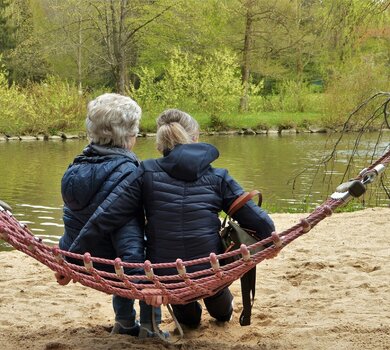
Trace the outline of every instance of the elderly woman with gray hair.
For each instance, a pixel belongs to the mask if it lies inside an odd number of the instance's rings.
[[[85,246],[99,244],[99,240],[104,240],[105,233],[118,228],[130,218],[135,216],[140,206],[144,207],[147,221],[145,231],[146,239],[146,258],[153,263],[173,262],[178,258],[185,260],[191,260],[207,256],[212,252],[218,254],[223,252],[219,232],[221,225],[218,213],[222,210],[227,212],[234,200],[244,192],[240,185],[229,175],[226,169],[214,168],[210,164],[219,157],[218,151],[213,145],[198,142],[199,134],[199,124],[188,114],[179,110],[167,110],[161,114],[157,120],[157,147],[164,157],[144,161],[137,170],[114,189],[93,215],[71,247],[71,251],[78,252]],[[273,222],[266,212],[249,200],[233,217],[244,227],[254,231],[260,239],[268,238],[275,229]],[[210,315],[218,321],[225,322],[230,320],[233,310],[233,297],[227,287],[212,296],[204,299],[205,306]],[[200,324],[202,309],[199,302],[195,301],[185,305],[173,305],[173,310],[179,322],[190,327],[196,327]],[[158,306],[164,303],[163,296],[152,296],[146,301],[152,305]],[[210,267],[207,263],[206,266],[196,265],[187,267],[188,273]],[[155,273],[176,274],[176,271],[158,269]]]
[[[121,181],[136,170],[139,163],[132,149],[135,144],[141,115],[141,109],[135,101],[128,97],[111,93],[105,93],[88,104],[87,109],[86,128],[90,143],[68,168],[62,179],[61,188],[64,205],[63,213],[64,233],[60,240],[59,247],[64,250],[69,250],[92,214]],[[145,261],[144,252],[144,218],[142,207],[139,207],[132,216],[107,235],[96,245],[85,246],[82,253],[89,251],[93,256],[109,259],[114,259],[118,257],[127,262],[141,262]],[[136,313],[134,309],[134,300],[113,296],[113,306],[115,314],[115,324],[111,333],[127,334],[142,337],[153,336],[152,329],[152,307],[140,301],[140,317],[141,329],[136,319]],[[68,284],[69,279],[56,273],[57,282],[62,285]],[[157,323],[161,322],[161,311],[158,307],[155,312]],[[96,264],[96,268],[107,270],[109,266]],[[139,273],[139,271],[125,271],[129,273]]]

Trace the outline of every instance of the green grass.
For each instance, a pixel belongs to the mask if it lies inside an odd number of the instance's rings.
[[[249,128],[256,129],[260,128],[264,129],[275,128],[286,128],[301,127],[311,125],[320,125],[322,116],[320,113],[308,112],[299,113],[297,112],[261,112],[241,113],[224,114],[219,118],[225,129],[236,129]],[[202,131],[208,131],[219,130],[212,125],[210,114],[203,112],[190,112],[191,114],[198,122]],[[141,120],[141,132],[156,132],[156,124],[155,120],[159,113],[154,114],[149,112],[145,112]]]

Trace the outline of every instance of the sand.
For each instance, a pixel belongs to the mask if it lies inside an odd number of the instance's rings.
[[[200,329],[193,331],[186,331],[184,340],[172,345],[164,344],[156,340],[140,340],[124,335],[110,335],[108,329],[113,325],[113,315],[110,296],[74,283],[64,287],[57,285],[50,270],[29,257],[19,252],[0,252],[0,350],[19,349],[178,349],[182,350],[221,349],[328,349],[390,349],[390,208],[377,208],[351,213],[335,214],[323,221],[306,235],[293,242],[274,259],[258,264],[256,297],[251,326],[240,327],[238,321],[241,308],[241,299],[238,282],[231,287],[235,295],[235,312],[231,322],[224,325],[217,324],[204,312]],[[279,232],[296,222],[303,215],[287,214],[274,214],[274,219]],[[165,309],[163,328],[173,332],[174,325]]]

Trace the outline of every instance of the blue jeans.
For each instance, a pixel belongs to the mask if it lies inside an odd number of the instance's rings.
[[[134,308],[134,300],[125,298],[113,294],[112,302],[115,315],[115,320],[122,323],[128,327],[134,325],[136,317],[136,312]],[[140,321],[141,325],[152,324],[152,313],[153,307],[149,305],[142,301],[139,302],[140,308]],[[154,308],[156,323],[159,324],[161,323],[161,309],[160,307]]]
[[[205,298],[204,301],[207,310],[212,317],[219,321],[224,322],[229,321],[233,312],[232,302],[233,298],[231,293],[228,288],[224,288],[212,296]],[[199,302],[195,301],[187,304],[181,305],[172,305],[173,311],[179,323],[183,324],[191,328],[195,328],[199,326],[201,321],[202,308]]]

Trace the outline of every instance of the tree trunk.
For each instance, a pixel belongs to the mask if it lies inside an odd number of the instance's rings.
[[[118,58],[118,72],[117,91],[118,93],[123,95],[126,93],[127,79],[127,65],[125,57],[121,54]]]
[[[77,54],[77,66],[78,78],[77,76],[78,84],[78,91],[79,95],[82,95],[83,91],[82,82],[82,43],[83,45],[82,38],[82,17],[83,16],[79,15],[78,39]]]
[[[296,67],[296,74],[297,90],[298,88],[296,99],[297,97],[297,107],[299,112],[304,112],[304,106],[302,98],[303,98],[302,94],[303,80],[303,69],[302,48],[302,44],[300,40],[297,44]],[[301,27],[301,4],[300,0],[296,0],[296,29],[297,33],[300,33]]]
[[[252,34],[253,20],[251,10],[251,5],[250,1],[247,4],[246,21],[243,53],[242,72],[242,79],[243,93],[240,99],[240,111],[247,111],[248,109],[249,92],[250,68],[250,57],[252,46]]]

